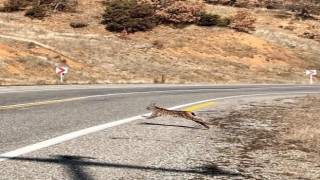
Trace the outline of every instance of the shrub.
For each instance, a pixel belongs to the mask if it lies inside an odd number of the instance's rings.
[[[78,4],[78,1],[76,0],[54,0],[51,4],[52,8],[56,13],[56,11],[69,12],[76,12],[76,8]]]
[[[240,7],[244,7],[242,8],[246,7],[257,6],[257,2],[256,1],[248,0],[205,0],[203,1],[209,4],[218,5],[231,6]]]
[[[226,5],[230,5],[231,6],[235,4],[236,0],[204,0],[206,3],[211,4],[218,5],[216,4]]]
[[[34,0],[34,7],[36,6],[40,6],[44,8],[49,10],[53,10],[54,12],[58,11],[69,12],[76,12],[76,8],[78,4],[78,0]]]
[[[114,0],[107,4],[105,11],[103,15],[103,24],[106,24],[106,28],[110,31],[114,31],[118,32],[125,31],[131,33],[138,31],[144,31],[148,30],[152,28],[157,25],[157,20],[155,16],[155,10],[154,6],[147,2],[139,2],[136,0]]]
[[[295,14],[295,17],[298,19],[306,20],[307,19],[312,19],[315,17],[311,16],[310,11],[311,10],[307,7],[303,7],[299,12]]]
[[[81,22],[71,22],[70,25],[71,27],[76,28],[81,28],[86,27],[89,25],[87,23]]]
[[[12,12],[22,10],[20,9],[24,8],[29,5],[32,1],[33,0],[7,0],[4,4],[4,5],[0,10],[6,12]]]
[[[219,15],[215,14],[201,13],[199,17],[199,20],[197,21],[197,25],[202,26],[218,26],[225,27],[229,25],[230,21],[230,19],[228,18],[224,18]]]
[[[251,1],[247,0],[237,0],[234,4],[235,8],[236,7],[244,8],[251,7]]]
[[[255,28],[253,24],[254,24],[256,20],[257,19],[252,16],[251,12],[243,10],[239,11],[238,11],[236,15],[232,17],[231,22],[229,26],[230,27],[236,30],[243,32],[249,33],[249,32],[254,30]]]
[[[48,12],[54,11],[54,12],[58,11],[71,12],[75,12],[78,2],[77,0],[30,0],[28,1],[32,1],[32,8],[26,11],[25,16],[27,16],[33,19],[33,18],[42,19],[50,13]]]
[[[47,16],[47,11],[43,6],[39,5],[34,5],[33,7],[25,12],[25,16],[29,17],[33,19],[35,18],[38,19],[42,19]]]
[[[204,0],[205,3],[206,1],[206,3],[215,5],[219,4],[219,0]]]
[[[163,23],[177,23],[177,24],[181,23],[182,24],[187,23],[192,23],[196,22],[199,18],[199,16],[203,11],[204,13],[204,8],[203,4],[189,2],[187,1],[174,1],[173,3],[167,6],[165,6],[161,9],[157,11],[156,15],[160,20]]]
[[[316,41],[320,42],[320,28],[319,28],[320,26],[314,25],[309,25],[306,31],[301,35],[300,36],[305,38],[312,39]]]
[[[268,9],[283,9],[283,7],[284,1],[282,0],[264,0],[262,3],[261,1],[262,5],[262,6],[266,7]]]

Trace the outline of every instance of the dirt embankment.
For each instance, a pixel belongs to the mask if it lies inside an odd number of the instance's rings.
[[[312,28],[317,29],[320,25],[319,21],[313,20],[300,21],[287,14],[263,9],[253,9],[253,15],[257,18],[256,31],[251,34],[247,34],[224,28],[210,28],[194,26],[189,26],[181,29],[164,26],[157,27],[151,31],[132,34],[114,34],[105,30],[103,25],[99,24],[103,10],[103,5],[97,1],[82,1],[79,5],[77,13],[58,13],[52,14],[43,20],[32,20],[23,16],[23,12],[11,13],[0,13],[1,46],[0,55],[0,85],[21,84],[54,84],[59,83],[59,77],[55,73],[55,66],[69,66],[70,72],[65,83],[160,83],[163,76],[166,83],[307,83],[308,79],[305,75],[305,69],[315,69],[318,65],[320,48],[320,44],[314,40],[306,39],[300,36],[306,31]],[[235,14],[240,8],[220,6],[206,5],[207,12],[228,16]],[[88,27],[77,29],[73,29],[69,24],[74,21],[89,23]]]

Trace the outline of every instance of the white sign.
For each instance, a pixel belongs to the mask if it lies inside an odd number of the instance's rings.
[[[57,67],[56,69],[56,73],[59,74],[65,73],[64,74],[68,73],[68,68],[66,67]]]
[[[310,82],[309,80],[310,84],[313,84],[313,76],[316,75],[317,75],[317,70],[306,70],[306,74],[310,76]]]
[[[317,75],[317,70],[306,70],[306,75]]]
[[[64,77],[64,75],[68,73],[68,68],[66,67],[57,67],[56,69],[56,73],[59,74],[60,74],[60,82],[63,83]]]

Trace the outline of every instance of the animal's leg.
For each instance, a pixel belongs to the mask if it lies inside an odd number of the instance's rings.
[[[158,113],[153,113],[148,117],[145,119],[150,119],[160,116],[160,114]]]
[[[205,128],[210,129],[210,128],[206,123],[202,121],[203,122],[199,121],[193,121],[200,124],[205,127]]]
[[[191,118],[189,119],[191,120],[199,124],[200,124],[208,129],[210,129],[210,128],[205,121],[200,118],[196,117]]]

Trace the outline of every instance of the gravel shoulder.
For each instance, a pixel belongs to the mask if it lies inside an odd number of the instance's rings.
[[[206,130],[193,122],[178,118],[164,117],[148,120],[140,120],[73,140],[7,161],[0,163],[0,179],[149,179],[320,179],[320,153],[317,141],[319,134],[317,127],[319,118],[317,108],[320,101],[320,96],[308,96],[291,98],[287,97],[280,98],[276,96],[230,100],[218,102],[214,105],[199,110],[195,113],[207,119],[212,125],[210,130]]]

